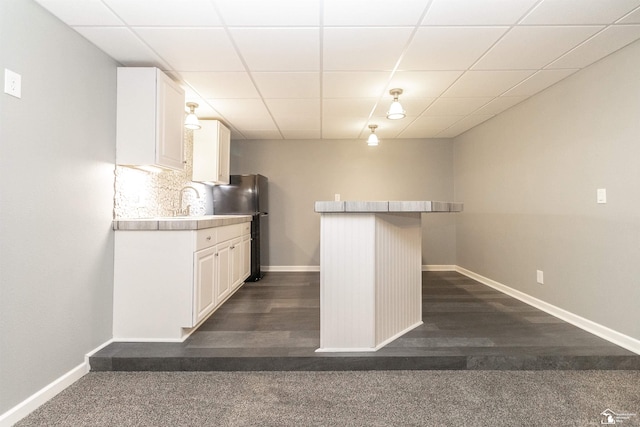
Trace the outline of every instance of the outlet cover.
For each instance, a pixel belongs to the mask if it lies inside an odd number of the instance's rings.
[[[537,283],[541,284],[545,284],[544,283],[543,271],[539,270],[537,270]]]
[[[21,75],[12,71],[8,69],[5,69],[4,72],[5,77],[4,92],[8,94],[17,98],[21,98]]]
[[[606,204],[607,202],[606,193],[606,189],[604,188],[599,188],[601,189],[597,189],[597,203],[600,204]]]

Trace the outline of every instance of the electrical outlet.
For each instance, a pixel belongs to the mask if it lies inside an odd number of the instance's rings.
[[[537,270],[537,283],[540,284],[544,284],[544,282],[543,271],[539,270]]]
[[[8,69],[5,69],[5,79],[4,92],[8,94],[17,98],[21,98],[21,75],[12,71]]]
[[[339,193],[335,193],[334,196],[334,200],[336,201],[340,201],[340,197],[341,197]]]

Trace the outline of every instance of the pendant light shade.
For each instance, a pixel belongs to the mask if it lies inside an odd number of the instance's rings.
[[[398,96],[403,93],[402,89],[397,88],[390,90],[390,94],[394,97],[393,101],[387,113],[387,118],[390,119],[395,120],[404,118],[406,115],[406,113],[399,101]]]
[[[379,140],[376,134],[375,133],[375,129],[379,126],[375,125],[369,125],[368,127],[370,128],[371,132],[367,140],[367,144],[370,146],[376,146],[379,144]]]
[[[201,128],[197,115],[195,114],[195,110],[199,105],[196,103],[190,102],[185,105],[190,108],[190,112],[188,114],[185,119],[184,125],[186,129],[196,130]]]

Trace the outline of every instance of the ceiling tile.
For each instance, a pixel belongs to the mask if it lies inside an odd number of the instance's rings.
[[[618,23],[623,24],[640,24],[640,7],[638,7],[638,8],[620,20],[619,19]]]
[[[262,96],[266,98],[318,98],[320,95],[320,72],[254,72],[252,76]]]
[[[277,130],[275,124],[263,102],[259,99],[207,99],[207,102],[227,120],[229,121],[242,132],[246,130]]]
[[[492,115],[470,115],[457,122],[437,135],[437,137],[447,138],[451,138],[459,135],[493,117]]]
[[[163,69],[167,69],[168,65],[134,34],[132,31],[125,27],[74,27],[75,30],[106,53],[124,66],[155,66]]]
[[[244,67],[241,62],[224,30],[208,28],[159,28],[137,27],[132,29],[156,52],[169,63],[173,70],[184,71],[244,71]]]
[[[423,27],[418,29],[400,64],[399,70],[466,70],[475,62],[507,31],[508,27]]]
[[[402,99],[413,98],[421,98],[436,97],[443,93],[456,79],[462,75],[463,71],[399,71],[394,74],[390,84],[387,87],[387,93],[394,88],[403,88]]]
[[[320,99],[265,99],[268,108],[280,129],[299,130],[320,130]]]
[[[328,98],[346,98],[350,97],[359,98],[378,98],[384,92],[390,73],[386,72],[323,72],[323,97]]]
[[[191,0],[187,1],[179,0],[153,0],[153,12],[150,14],[149,5],[149,0],[102,0],[129,25],[136,26],[172,26],[176,27],[181,26],[220,26],[221,22],[216,12],[211,3],[207,0]]]
[[[412,32],[412,28],[325,28],[323,38],[323,70],[365,70],[369,71],[376,70],[393,70]]]
[[[509,69],[539,69],[545,66],[599,31],[603,27],[593,26],[540,26],[538,27],[515,27],[490,50],[473,68],[486,70]]]
[[[107,26],[120,26],[125,24],[99,0],[85,0],[80,2],[76,0],[37,0],[35,1],[48,10],[69,26],[77,25],[92,26],[96,25]]]
[[[278,140],[283,139],[282,135],[278,130],[268,129],[261,129],[259,130],[242,130],[243,136],[244,134],[245,139],[250,140]]]
[[[251,72],[262,71],[319,71],[320,55],[319,28],[235,28],[230,30],[233,38],[240,52]]]
[[[427,129],[419,129],[407,128],[400,134],[399,134],[398,138],[405,139],[419,139],[436,138],[440,130],[434,131]]]
[[[574,69],[563,69],[561,70],[541,70],[537,72],[532,76],[507,92],[504,95],[508,97],[530,96],[556,83],[577,71]]]
[[[513,25],[539,0],[434,0],[421,24],[425,25]]]
[[[607,24],[612,23],[628,13],[638,6],[638,0],[544,0],[521,21],[522,24],[545,25],[576,25]]]
[[[259,94],[250,78],[248,73],[244,72],[181,72],[180,75],[187,84],[194,88],[201,97],[206,98],[224,98],[228,99],[241,98],[259,98]]]
[[[471,113],[492,100],[492,97],[481,97],[477,98],[439,98],[422,114],[429,116],[463,116]]]
[[[367,120],[377,100],[373,98],[341,98],[337,99],[331,98],[324,98],[322,102],[322,110],[323,116],[354,117]]]
[[[355,139],[359,137],[367,122],[365,118],[355,120],[349,117],[330,116],[323,119],[322,126],[322,139]]]
[[[428,3],[428,0],[396,0],[392,2],[385,0],[324,0],[323,4],[324,18],[324,26],[402,26],[407,25],[412,26],[417,24],[424,10]]]
[[[262,27],[285,26],[320,26],[320,0],[268,0],[214,0],[219,12],[226,25],[231,27],[240,26],[257,26]]]
[[[499,96],[534,73],[535,71],[530,70],[512,71],[502,70],[504,71],[467,71],[442,95],[448,97],[476,97]]]
[[[582,68],[610,54],[632,42],[640,38],[640,25],[616,25],[607,28],[592,38],[552,63],[547,68]]]
[[[494,99],[490,102],[476,111],[475,110],[474,114],[479,115],[496,115],[518,104],[528,98],[525,96],[521,96],[513,97],[503,96]]]
[[[321,139],[321,130],[296,130],[282,129],[281,132],[285,139],[290,139],[294,140],[301,139]]]
[[[401,138],[423,138],[432,137],[444,130],[456,122],[463,118],[463,116],[422,116],[417,118],[402,131],[399,136]]]

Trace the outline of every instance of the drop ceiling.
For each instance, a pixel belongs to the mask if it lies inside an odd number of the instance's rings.
[[[220,119],[231,128],[233,139],[356,139],[368,136],[368,124],[376,124],[379,138],[450,138],[462,133],[640,38],[640,0],[35,0],[45,8],[124,66],[157,66],[185,87],[187,101],[197,102],[199,117]],[[401,102],[408,116],[401,120],[387,120],[386,113],[392,100],[389,89],[402,88]]]

